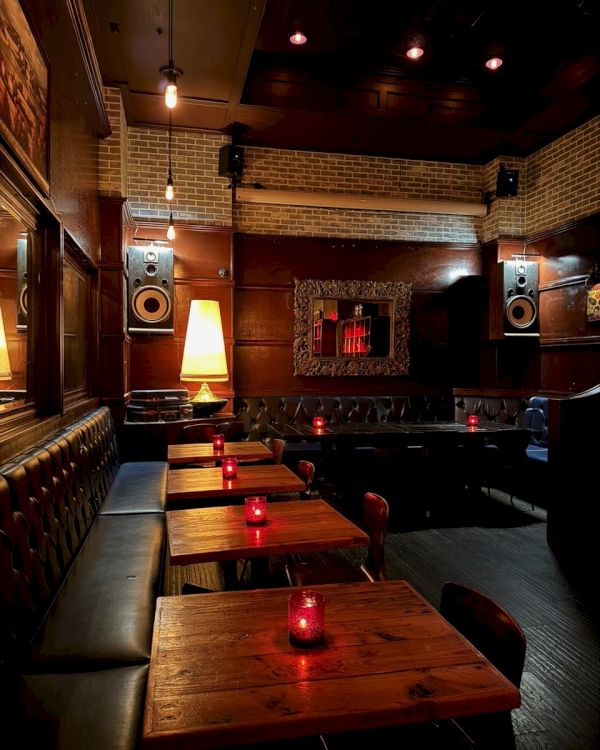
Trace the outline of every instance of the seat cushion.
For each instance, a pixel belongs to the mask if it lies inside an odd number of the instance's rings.
[[[52,604],[34,641],[28,672],[55,671],[64,672],[122,665],[126,663],[141,663],[149,659],[155,604],[161,581],[165,515],[149,514],[101,516],[95,520],[89,535]]]
[[[168,463],[160,461],[141,461],[122,464],[107,496],[99,511],[100,515],[140,513],[159,513],[165,511]]]
[[[92,672],[39,674],[26,675],[22,678],[21,695],[24,716],[17,717],[18,744],[7,746],[7,750],[13,747],[59,748],[63,750],[133,750],[138,746],[148,668],[147,664]]]

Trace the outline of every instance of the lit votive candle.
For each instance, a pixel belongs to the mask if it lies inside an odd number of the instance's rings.
[[[315,416],[312,421],[313,428],[317,429],[318,430],[324,429],[326,424],[326,421],[324,416]]]
[[[214,451],[222,451],[224,448],[225,436],[222,434],[214,434],[212,441]]]
[[[310,647],[322,644],[324,637],[324,596],[314,591],[306,589],[301,589],[293,592],[289,595],[288,610],[288,627],[290,644],[302,647]]]
[[[478,416],[476,415],[468,415],[467,418],[467,425],[471,427],[477,427],[478,425]]]
[[[251,496],[246,498],[245,499],[245,518],[246,524],[253,525],[261,525],[266,523],[267,519],[267,496]]]
[[[222,463],[222,474],[225,479],[233,479],[237,477],[237,458],[223,458]]]

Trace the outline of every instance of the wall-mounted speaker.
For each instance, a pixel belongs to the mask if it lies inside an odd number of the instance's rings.
[[[500,167],[497,175],[496,192],[496,197],[515,197],[518,193],[518,184],[519,174],[518,170],[508,170],[501,166]]]
[[[490,290],[490,338],[495,339],[516,336],[539,336],[538,291],[538,263],[528,261],[503,261],[492,266]]]
[[[241,146],[233,145],[225,145],[219,149],[219,168],[218,172],[219,176],[235,179],[241,178],[243,174],[244,158],[244,150]]]
[[[128,248],[128,332],[133,333],[174,334],[173,322],[174,318],[173,303],[174,296],[173,287],[173,249],[153,246],[134,246]]]
[[[17,241],[17,297],[16,301],[17,309],[17,330],[23,331],[27,330],[28,314],[28,273],[27,268],[28,242],[27,238],[19,238]]]

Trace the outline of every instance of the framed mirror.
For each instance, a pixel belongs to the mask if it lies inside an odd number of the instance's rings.
[[[408,349],[411,285],[400,282],[351,281],[295,279],[294,300],[294,375],[350,375],[409,375],[409,353]]]

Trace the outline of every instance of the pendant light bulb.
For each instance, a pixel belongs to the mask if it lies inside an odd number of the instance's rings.
[[[165,196],[166,200],[172,201],[174,198],[174,191],[173,180],[170,172],[169,174],[166,186],[165,192]]]
[[[172,213],[170,213],[169,224],[167,232],[167,239],[171,241],[175,239],[176,234],[174,226]]]
[[[171,109],[175,108],[177,103],[177,86],[174,78],[170,80],[165,90],[165,103],[168,108]]]

